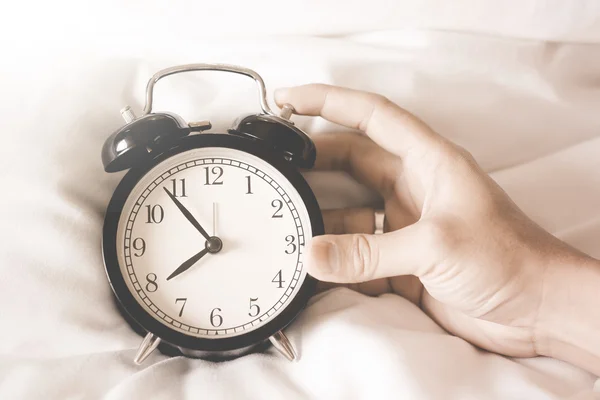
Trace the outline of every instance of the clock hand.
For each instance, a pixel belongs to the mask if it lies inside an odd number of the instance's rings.
[[[217,236],[217,230],[216,232],[217,222],[217,203],[215,202],[213,202],[213,236]]]
[[[172,194],[164,187],[163,188],[170,198],[190,223],[203,235],[206,240],[210,239],[209,235],[188,210],[178,201],[176,197]]]
[[[207,247],[187,260],[183,263],[174,271],[166,278],[167,281],[175,277],[189,269],[205,255],[209,252],[208,244]]]

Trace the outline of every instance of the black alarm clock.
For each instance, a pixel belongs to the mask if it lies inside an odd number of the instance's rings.
[[[294,108],[285,105],[280,116],[275,115],[267,105],[265,83],[255,71],[235,66],[216,64],[193,64],[169,68],[158,72],[149,81],[146,92],[146,103],[142,116],[136,117],[128,106],[121,112],[127,124],[107,138],[102,150],[102,160],[106,173],[130,169],[117,187],[107,208],[104,224],[102,249],[107,276],[119,306],[125,318],[144,338],[133,361],[140,364],[158,347],[163,353],[218,360],[234,358],[266,347],[270,343],[290,360],[297,359],[297,353],[282,330],[297,317],[314,291],[316,281],[307,274],[304,264],[305,246],[313,236],[323,234],[322,216],[315,196],[299,171],[313,167],[316,156],[315,146],[309,137],[289,120]],[[225,71],[249,76],[257,82],[262,113],[244,117],[225,133],[207,133],[211,126],[209,121],[187,123],[175,113],[152,113],[153,87],[162,77],[177,73],[202,70]]]

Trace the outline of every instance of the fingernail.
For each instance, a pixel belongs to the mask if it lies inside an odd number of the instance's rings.
[[[307,266],[310,273],[317,278],[322,277],[330,276],[335,274],[338,268],[338,250],[336,244],[330,241],[325,239],[320,240],[313,239],[308,249],[308,262]]]

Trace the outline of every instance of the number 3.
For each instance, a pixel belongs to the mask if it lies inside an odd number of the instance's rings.
[[[297,245],[295,243],[295,236],[291,235],[287,235],[285,239],[286,240],[288,249],[286,249],[285,253],[287,254],[291,254],[295,253],[297,249]],[[291,247],[291,251],[290,249]]]

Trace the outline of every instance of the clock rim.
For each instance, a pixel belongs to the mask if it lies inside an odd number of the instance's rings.
[[[167,159],[183,152],[198,148],[215,147],[234,149],[254,155],[275,168],[287,179],[299,194],[307,210],[311,225],[313,237],[324,234],[324,228],[321,211],[317,200],[308,184],[297,168],[268,150],[257,141],[236,135],[219,133],[203,133],[182,138],[177,144],[141,165],[130,170],[122,179],[115,190],[107,207],[103,225],[102,248],[105,271],[114,294],[122,309],[133,322],[172,346],[204,351],[227,351],[241,349],[261,343],[290,324],[305,307],[316,288],[316,280],[308,274],[292,301],[276,317],[264,325],[249,332],[231,337],[215,338],[211,339],[191,336],[168,327],[156,319],[137,302],[128,288],[120,268],[117,253],[117,231],[124,204],[139,181],[153,168]]]

